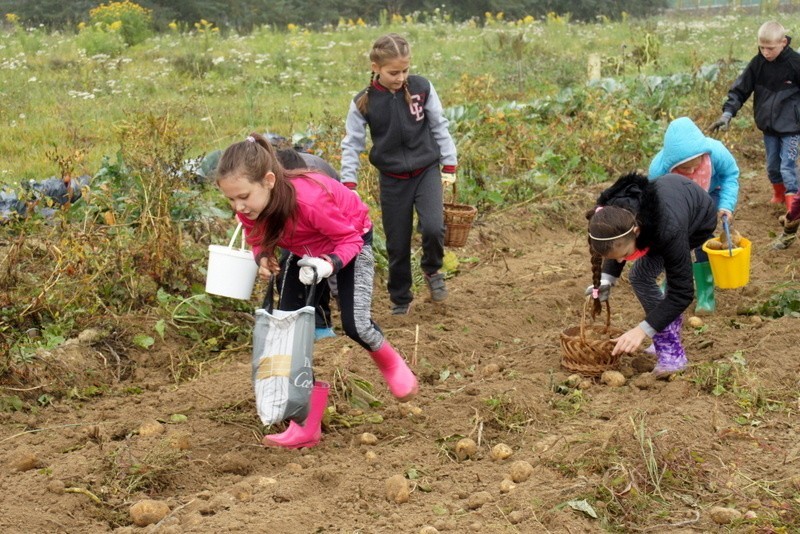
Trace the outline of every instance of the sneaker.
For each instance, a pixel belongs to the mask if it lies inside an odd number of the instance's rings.
[[[437,273],[430,275],[425,275],[425,280],[430,291],[431,298],[433,302],[442,302],[447,299],[448,294],[445,283],[444,276],[442,273]]]
[[[412,303],[408,302],[403,304],[395,304],[397,303],[392,304],[391,311],[392,315],[406,315],[410,314]]]
[[[771,245],[772,249],[777,250],[785,250],[794,242],[796,238],[796,234],[787,234],[784,232],[782,232]]]
[[[336,337],[336,335],[332,328],[328,327],[315,327],[315,341],[317,341],[325,338],[329,338]]]

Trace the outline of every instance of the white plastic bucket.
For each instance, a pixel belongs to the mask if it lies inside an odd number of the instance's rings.
[[[228,246],[220,245],[209,245],[209,257],[205,291],[211,294],[243,300],[250,300],[255,282],[258,268],[251,251],[245,249],[245,234],[242,230],[241,248],[237,249],[233,247],[234,243],[243,224],[239,223]]]

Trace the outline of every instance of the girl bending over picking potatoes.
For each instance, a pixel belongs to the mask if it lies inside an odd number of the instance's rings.
[[[647,337],[652,337],[657,357],[654,373],[659,379],[684,370],[688,362],[681,340],[682,314],[694,299],[694,292],[691,251],[712,237],[717,221],[715,206],[710,196],[697,184],[680,175],[668,174],[651,183],[645,176],[633,173],[622,177],[599,196],[596,206],[587,213],[593,280],[585,293],[594,297],[594,313],[599,313],[602,300],[607,300],[627,261],[633,262],[629,277],[631,285],[645,313],[644,319],[636,326],[615,339],[614,354],[635,352]],[[664,272],[666,280],[666,291],[662,293],[656,280]]]

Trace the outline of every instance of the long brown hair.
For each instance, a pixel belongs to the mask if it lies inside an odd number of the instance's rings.
[[[636,235],[631,231],[637,224],[636,218],[633,213],[625,209],[613,206],[598,206],[590,210],[585,214],[588,221],[588,242],[591,256],[592,282],[595,289],[600,289],[603,256],[611,252],[620,240],[629,239],[635,239]],[[593,303],[592,318],[601,312],[601,300],[594,298]]]
[[[265,255],[273,256],[279,240],[295,212],[297,206],[295,190],[289,179],[296,172],[287,172],[279,162],[272,146],[265,137],[258,133],[251,133],[246,140],[231,144],[221,156],[216,172],[217,183],[233,175],[243,175],[249,182],[262,183],[267,173],[272,172],[275,176],[275,182],[270,194],[269,202],[256,220],[251,235],[247,236],[247,242],[251,245],[259,245]]]
[[[395,33],[390,33],[378,38],[373,44],[369,57],[371,62],[381,66],[394,59],[411,57],[410,45],[405,38]],[[380,77],[375,72],[371,72],[370,81],[365,91],[356,103],[358,110],[365,116],[368,111],[369,94],[373,87],[373,83]],[[406,81],[403,86],[405,99],[408,104],[412,104],[411,95]]]

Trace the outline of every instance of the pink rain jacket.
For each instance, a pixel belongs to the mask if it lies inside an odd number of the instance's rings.
[[[296,192],[296,211],[293,218],[288,221],[277,245],[299,257],[308,256],[319,257],[325,254],[338,257],[342,266],[346,265],[356,257],[363,247],[363,235],[372,228],[368,206],[362,202],[358,195],[337,181],[323,174],[315,172],[310,172],[290,178]],[[254,257],[258,260],[262,250],[260,243],[253,243],[250,238],[256,221],[237,214],[248,237],[247,241],[253,248]]]

